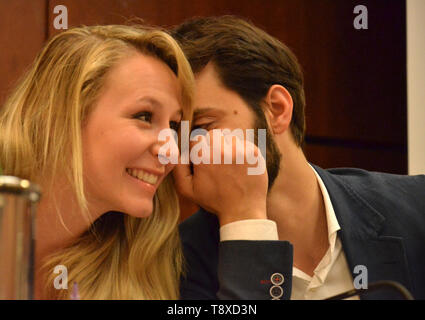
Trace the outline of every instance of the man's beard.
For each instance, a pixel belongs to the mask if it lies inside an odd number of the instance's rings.
[[[261,110],[257,113],[255,113],[255,143],[258,148],[258,129],[266,129],[266,165],[268,177],[268,190],[269,192],[278,175],[280,170],[280,164],[282,156],[271,132],[264,114]]]

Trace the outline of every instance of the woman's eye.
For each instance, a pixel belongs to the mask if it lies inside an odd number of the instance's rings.
[[[152,113],[150,112],[142,112],[137,114],[133,117],[140,120],[141,120],[145,122],[149,122],[150,123],[152,119]]]
[[[170,123],[170,128],[177,132],[179,130],[180,126],[180,122],[172,121]]]

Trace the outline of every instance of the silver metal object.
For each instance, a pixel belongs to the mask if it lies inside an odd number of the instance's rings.
[[[35,185],[26,180],[11,176],[0,176],[0,300],[9,299],[33,299],[34,289],[34,264],[35,242],[35,223],[36,207],[41,195],[39,188]]]

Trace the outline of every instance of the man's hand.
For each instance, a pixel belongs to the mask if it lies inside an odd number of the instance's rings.
[[[198,136],[198,142],[193,142],[192,144],[203,143],[205,149],[210,151],[210,164],[201,163],[193,165],[193,175],[189,165],[178,164],[173,172],[177,188],[182,195],[190,199],[209,211],[217,215],[221,226],[235,221],[249,219],[267,219],[266,204],[268,180],[265,160],[256,146],[251,142],[241,140],[234,136],[221,136],[221,148],[213,144],[213,135],[211,130],[207,136]],[[259,154],[258,161],[263,161],[264,174],[256,175],[248,175],[248,168],[258,164],[249,164],[247,160],[247,152],[248,148],[253,148],[255,157]],[[213,164],[213,154],[221,156],[221,164]],[[223,164],[225,156],[231,158],[231,164]],[[238,158],[243,160],[242,164],[235,163]]]

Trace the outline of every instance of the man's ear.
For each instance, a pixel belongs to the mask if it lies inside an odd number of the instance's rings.
[[[267,94],[265,98],[265,102],[268,116],[269,124],[274,134],[280,134],[286,131],[290,124],[292,118],[293,106],[293,102],[292,98],[290,94],[283,86],[279,85],[272,85],[269,89]]]

